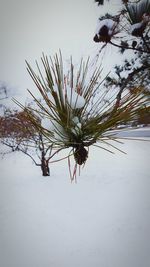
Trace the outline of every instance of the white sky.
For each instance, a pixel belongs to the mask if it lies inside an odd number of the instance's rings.
[[[72,54],[74,60],[78,61],[81,56],[94,56],[98,48],[98,44],[93,42],[93,38],[96,25],[99,15],[117,10],[121,0],[110,1],[111,5],[106,2],[105,6],[98,7],[94,0],[25,0],[1,0],[0,11],[0,34],[1,38],[0,47],[0,81],[4,81],[17,92],[18,89],[21,95],[27,94],[26,89],[33,86],[31,79],[26,71],[25,58],[34,67],[34,61],[40,59],[42,52],[48,55],[54,55],[60,48],[62,51],[63,57],[66,61]],[[102,63],[109,71],[114,60],[114,56],[112,56],[112,49],[110,48]]]

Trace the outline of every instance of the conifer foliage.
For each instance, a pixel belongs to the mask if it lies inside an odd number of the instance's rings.
[[[104,4],[104,0],[95,0],[96,3],[98,3],[98,5],[103,5]]]
[[[76,176],[77,167],[85,164],[86,161],[89,155],[89,150],[90,146],[94,145],[113,153],[113,149],[118,149],[113,143],[117,142],[117,137],[111,132],[119,124],[131,121],[136,118],[139,108],[145,100],[145,98],[139,91],[134,94],[131,94],[127,91],[119,103],[119,105],[116,105],[116,95],[110,95],[108,90],[106,91],[102,89],[101,72],[100,68],[96,68],[91,71],[89,58],[86,62],[81,61],[79,68],[76,71],[71,58],[70,63],[70,67],[66,74],[64,73],[64,69],[62,56],[61,53],[49,59],[44,54],[41,59],[43,66],[42,71],[37,62],[37,74],[27,62],[27,68],[29,73],[41,95],[43,101],[42,103],[30,92],[37,105],[37,109],[29,107],[24,109],[28,117],[28,118],[36,130],[41,132],[46,139],[47,146],[51,146],[53,150],[55,150],[54,154],[64,149],[70,149],[67,157],[71,177],[73,180]],[[37,115],[41,119],[47,121],[46,125],[38,122],[33,115],[33,113]],[[75,163],[73,170],[71,170],[70,157],[73,154]]]
[[[97,26],[93,40],[100,43],[103,42],[106,44],[108,43],[119,48],[123,51],[126,49],[128,49],[145,53],[150,54],[149,37],[150,15],[150,4],[149,0],[141,0],[137,1],[123,1],[123,9],[114,16],[107,14],[104,16],[100,17]],[[114,40],[119,40],[119,42],[114,42]]]
[[[133,92],[140,89],[142,93],[146,95],[149,100],[150,93],[149,89],[150,77],[150,14],[150,0],[139,0],[137,1],[122,1],[122,9],[114,15],[107,14],[99,18],[98,24],[96,30],[93,40],[100,45],[100,51],[108,45],[114,46],[118,51],[122,54],[128,51],[132,52],[132,58],[128,60],[128,54],[126,53],[127,57],[122,65],[116,65],[114,69],[115,74],[107,77],[105,84],[106,88],[118,88],[118,94],[116,99],[119,104],[123,92],[127,89]],[[148,108],[145,104],[145,108]]]

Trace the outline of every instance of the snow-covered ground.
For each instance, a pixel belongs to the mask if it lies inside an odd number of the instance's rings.
[[[150,137],[150,127],[133,128],[132,127],[130,128],[119,130],[113,131],[117,133],[117,136],[122,137],[126,137],[137,138],[144,137],[144,138],[146,137]]]
[[[114,155],[97,148],[90,151],[90,156],[76,183],[71,183],[69,179],[69,175],[66,161],[53,164],[51,168],[51,177],[42,178],[39,168],[33,165],[31,161],[22,154],[9,154],[5,159],[0,162],[0,267],[150,267],[150,160],[150,142],[140,141],[131,141],[127,140],[124,145],[118,145],[128,154],[125,155],[118,152]]]

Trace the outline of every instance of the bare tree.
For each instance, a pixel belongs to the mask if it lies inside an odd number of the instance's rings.
[[[45,143],[45,139],[39,128],[39,131],[35,130],[35,129],[29,120],[25,112],[23,111],[20,112],[16,111],[7,110],[6,109],[4,117],[0,117],[0,143],[10,148],[10,152],[20,151],[26,155],[27,156],[31,158],[35,165],[41,167],[43,177],[44,176],[50,176],[49,161],[52,157],[51,152],[51,144],[47,144]],[[4,151],[3,154],[4,156]]]
[[[2,110],[6,108],[5,107],[3,102],[7,97],[8,99],[8,89],[6,85],[4,85],[6,84],[0,81],[0,111],[4,111]]]
[[[7,90],[7,86],[3,83],[1,84],[0,85],[0,100],[6,99],[8,96]]]

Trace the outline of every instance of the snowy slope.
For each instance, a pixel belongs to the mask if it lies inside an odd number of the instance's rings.
[[[113,131],[116,132],[117,136],[121,137],[138,138],[145,138],[150,137],[150,127],[145,127],[141,128],[131,128],[119,130]]]
[[[61,162],[53,164],[51,168],[51,177],[45,178],[40,175],[40,170],[32,164],[30,160],[21,154],[12,154],[7,156],[0,164],[1,173],[0,179],[0,267],[142,267],[149,267],[150,265],[150,193],[150,167],[149,163],[150,153],[150,142],[138,141],[125,141],[125,145],[120,145],[120,148],[127,152],[127,156],[118,152],[114,155],[99,149],[92,149],[86,166],[82,171],[77,183],[70,183],[67,162]]]

